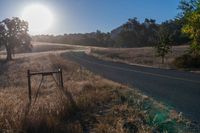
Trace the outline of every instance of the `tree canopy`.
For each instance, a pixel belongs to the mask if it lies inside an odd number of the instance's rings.
[[[194,0],[188,1],[190,2],[183,0],[185,1],[181,1],[179,8],[182,10],[182,14],[184,19],[184,26],[182,28],[182,32],[188,34],[189,36],[192,40],[192,42],[190,46],[190,53],[191,53],[196,56],[199,55],[200,55],[200,0]]]
[[[13,53],[14,55],[14,50],[17,48],[21,48],[30,50],[31,48],[31,38],[28,33],[28,22],[18,19],[20,18],[14,17],[11,19],[8,18],[0,22],[0,46],[5,46],[5,47],[7,54],[7,60],[11,60],[12,58]]]

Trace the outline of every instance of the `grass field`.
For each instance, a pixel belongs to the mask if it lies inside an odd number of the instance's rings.
[[[160,58],[156,56],[154,48],[150,47],[138,48],[92,48],[90,52],[90,54],[91,54],[100,58],[109,60],[123,62],[127,63],[143,65],[156,67],[167,68],[172,68],[172,62],[175,58],[180,56],[184,54],[186,51],[188,47],[189,46],[174,46],[173,45],[172,50],[166,57],[165,60],[165,64],[162,64],[161,62],[161,58]]]
[[[57,132],[80,133],[132,133],[166,132],[195,132],[195,129],[192,129],[192,124],[179,113],[174,110],[169,108],[147,96],[143,95],[136,89],[127,87],[123,85],[107,80],[88,71],[68,59],[64,59],[61,53],[43,52],[45,53],[31,54],[26,54],[16,55],[16,57],[13,61],[7,62],[2,59],[0,61],[0,132],[42,132]],[[63,68],[64,85],[64,89],[59,89],[54,80],[53,77],[44,77],[45,82],[41,84],[41,88],[37,96],[38,87],[41,80],[40,75],[32,78],[33,97],[32,95],[33,101],[30,105],[28,101],[27,74],[27,69],[34,71],[42,71],[55,70],[59,68]]]

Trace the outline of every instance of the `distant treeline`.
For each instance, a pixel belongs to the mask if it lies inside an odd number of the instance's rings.
[[[111,33],[104,33],[98,30],[96,32],[81,34],[82,33],[74,34],[68,34],[53,36],[55,35],[40,35],[32,36],[32,40],[35,41],[46,42],[57,43],[61,43],[77,45],[93,46],[108,47],[112,47],[114,45],[114,41],[111,39],[110,34]]]
[[[62,43],[78,45],[100,46],[101,47],[139,47],[150,46],[154,46],[156,45],[158,41],[160,36],[160,32],[169,34],[170,41],[171,45],[178,45],[185,44],[189,41],[189,37],[185,35],[181,32],[181,30],[183,26],[183,20],[180,18],[175,19],[166,21],[160,24],[156,23],[156,21],[152,19],[145,19],[144,22],[139,22],[136,17],[132,19],[129,19],[126,23],[119,27],[113,30],[109,33],[104,33],[98,30],[96,32],[81,34],[68,34],[53,36],[55,35],[37,35],[32,37],[34,41],[46,42],[57,43]]]

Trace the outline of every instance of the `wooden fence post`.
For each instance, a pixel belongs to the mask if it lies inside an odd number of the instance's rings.
[[[31,79],[30,70],[27,70],[28,84],[28,88],[29,98],[29,102],[31,102]]]
[[[62,70],[63,69],[59,68],[60,76],[60,83],[62,90],[64,88],[63,79]]]

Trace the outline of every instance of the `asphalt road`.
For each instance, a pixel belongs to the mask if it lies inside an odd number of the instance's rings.
[[[174,108],[179,111],[183,112],[184,115],[193,121],[200,122],[200,74],[195,74],[190,72],[186,72],[174,70],[168,70],[131,65],[120,63],[106,61],[100,60],[94,57],[89,56],[82,52],[76,52],[72,53],[67,53],[63,54],[63,56],[71,59],[77,62],[81,65],[89,70],[106,78],[137,88],[147,95],[152,97],[157,100],[161,101],[166,104]]]

